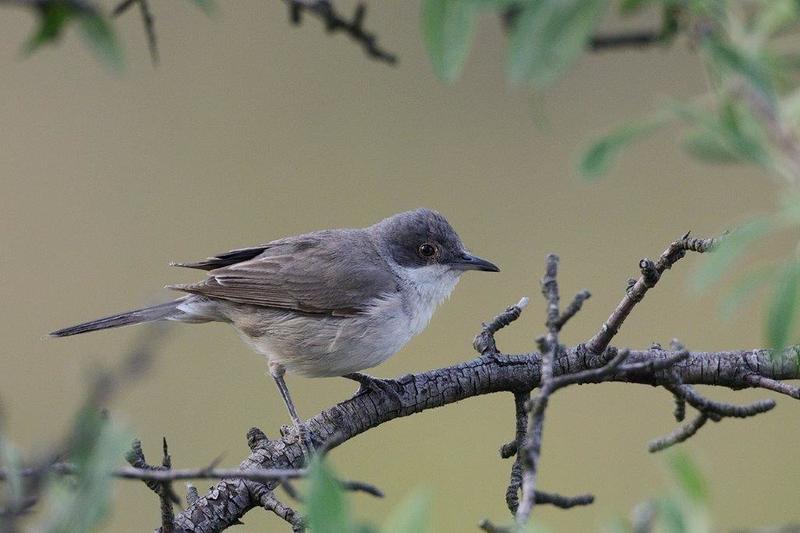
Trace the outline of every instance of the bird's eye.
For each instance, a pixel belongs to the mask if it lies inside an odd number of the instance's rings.
[[[430,243],[424,243],[418,247],[418,252],[420,256],[425,258],[429,258],[435,255],[436,249],[434,245]]]

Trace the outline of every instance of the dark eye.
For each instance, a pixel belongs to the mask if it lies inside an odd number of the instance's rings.
[[[418,252],[420,256],[425,258],[429,258],[435,255],[436,249],[434,245],[430,243],[424,243],[418,247]]]

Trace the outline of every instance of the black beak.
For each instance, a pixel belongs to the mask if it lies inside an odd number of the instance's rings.
[[[465,271],[470,270],[474,270],[492,272],[499,272],[500,268],[494,264],[484,259],[465,252],[461,256],[454,259],[450,265],[455,269]]]

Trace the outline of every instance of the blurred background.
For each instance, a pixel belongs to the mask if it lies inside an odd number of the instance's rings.
[[[690,96],[706,89],[698,60],[683,46],[590,55],[552,89],[540,95],[508,88],[503,71],[504,47],[499,21],[484,17],[462,81],[448,87],[434,77],[422,46],[417,2],[372,3],[366,24],[401,61],[395,68],[368,60],[346,36],[328,37],[315,19],[291,28],[281,2],[222,2],[211,19],[186,2],[154,2],[161,55],[161,66],[152,69],[138,13],[119,20],[127,67],[119,76],[107,70],[71,32],[61,46],[45,48],[24,61],[18,51],[35,22],[27,11],[3,9],[0,28],[5,45],[0,53],[0,299],[3,303],[0,401],[10,437],[27,450],[38,450],[62,431],[83,396],[91,369],[117,362],[136,336],[127,328],[60,340],[45,338],[56,328],[173,297],[162,285],[197,280],[199,273],[168,268],[169,260],[194,260],[222,251],[321,228],[363,226],[400,211],[425,205],[445,213],[471,250],[496,262],[504,269],[497,275],[467,275],[425,332],[373,374],[388,377],[449,365],[474,357],[470,344],[481,323],[527,294],[533,302],[519,321],[498,336],[503,352],[528,352],[543,331],[544,311],[538,284],[546,252],[560,254],[563,299],[585,287],[594,295],[561,338],[570,345],[589,338],[615,306],[642,256],[654,257],[686,230],[708,236],[773,207],[779,187],[749,168],[700,166],[676,147],[670,129],[631,149],[604,182],[588,183],[574,172],[578,152],[594,135],[655,108],[666,96]],[[504,495],[510,464],[498,458],[498,447],[513,436],[512,396],[495,394],[387,423],[332,452],[333,465],[343,476],[375,483],[388,494],[384,501],[357,494],[351,500],[358,517],[377,522],[409,492],[421,486],[433,492],[434,531],[474,531],[481,517],[507,522]],[[177,325],[147,378],[114,402],[111,415],[124,420],[154,459],[166,435],[176,468],[202,466],[222,454],[222,466],[235,466],[248,452],[244,433],[253,425],[274,436],[288,417],[262,362],[226,325],[199,326]],[[558,531],[597,529],[667,485],[662,458],[646,453],[647,440],[673,430],[672,397],[660,389],[606,384],[568,389],[554,396],[547,418],[541,468],[541,488],[566,494],[596,493],[594,506],[568,511],[538,507],[538,521]],[[800,432],[798,406],[782,396],[775,411],[756,419],[711,424],[685,445],[709,479],[716,524],[720,530],[796,521],[800,469],[792,458]],[[639,348],[678,337],[691,349],[721,350],[762,346],[762,312],[758,301],[727,322],[718,314],[719,290],[693,293],[688,280],[703,258],[691,256],[671,272],[625,324],[617,344]],[[108,531],[140,531],[157,526],[158,501],[142,483],[119,481]],[[310,416],[355,392],[354,384],[342,379],[288,378],[301,415]],[[251,511],[240,532],[287,527],[267,512]],[[745,401],[767,393],[712,391],[712,398]],[[652,22],[646,19],[611,21],[611,27],[638,27]]]

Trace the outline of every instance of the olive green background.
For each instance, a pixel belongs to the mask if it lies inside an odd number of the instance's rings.
[[[387,377],[449,365],[474,357],[470,344],[481,323],[527,294],[533,302],[521,319],[498,337],[502,350],[528,351],[544,328],[538,284],[546,252],[560,253],[564,298],[585,287],[594,297],[564,332],[562,341],[574,344],[589,337],[612,310],[642,255],[653,256],[688,229],[711,235],[773,205],[782,188],[751,168],[701,166],[680,151],[678,131],[666,131],[630,150],[606,180],[590,184],[575,175],[575,158],[588,139],[625,120],[642,116],[671,97],[689,97],[704,92],[705,79],[698,61],[685,46],[589,56],[549,92],[537,95],[507,86],[503,71],[503,41],[498,21],[484,17],[463,79],[450,87],[435,79],[423,50],[416,2],[373,2],[366,23],[401,60],[396,68],[369,61],[345,36],[327,36],[315,19],[293,29],[281,2],[225,1],[211,20],[186,2],[154,2],[163,62],[151,68],[138,13],[129,13],[119,23],[128,66],[117,76],[98,63],[72,32],[62,44],[21,60],[19,48],[34,24],[27,10],[1,10],[0,93],[0,299],[2,303],[0,397],[11,437],[30,450],[40,449],[66,426],[93,368],[116,362],[136,336],[132,328],[52,341],[43,335],[54,329],[173,296],[162,285],[198,279],[198,273],[168,268],[169,260],[186,260],[318,228],[367,225],[395,212],[424,205],[446,214],[469,248],[501,265],[501,274],[468,274],[425,332],[373,373]],[[355,494],[351,500],[358,517],[377,522],[409,492],[421,486],[433,492],[434,531],[475,531],[478,519],[508,520],[503,498],[510,464],[498,458],[497,447],[512,436],[513,412],[509,394],[474,399],[386,424],[338,448],[331,456],[342,476],[376,483],[387,492],[385,501]],[[234,466],[247,452],[244,433],[255,424],[273,436],[288,417],[262,362],[225,325],[178,325],[149,377],[116,400],[111,414],[128,425],[155,459],[162,434],[169,438],[175,467],[201,466],[223,453],[223,466]],[[673,430],[672,398],[661,389],[613,384],[572,388],[556,394],[548,410],[541,467],[541,488],[565,493],[594,492],[597,504],[580,510],[537,509],[536,518],[558,531],[592,530],[667,487],[663,458],[646,453],[647,440]],[[718,528],[784,523],[798,519],[800,405],[782,396],[775,411],[754,420],[707,425],[687,446],[710,480]],[[617,339],[620,345],[640,347],[678,337],[690,348],[715,350],[762,345],[760,305],[750,305],[731,322],[718,318],[719,289],[697,294],[689,280],[703,258],[690,257],[669,273],[630,318]],[[107,531],[150,531],[158,522],[158,502],[141,483],[122,481],[115,484],[115,510]],[[308,416],[354,393],[354,384],[340,379],[289,379],[300,413]],[[238,531],[282,530],[286,527],[265,512],[252,511]],[[770,395],[709,391],[714,398],[746,400]]]

